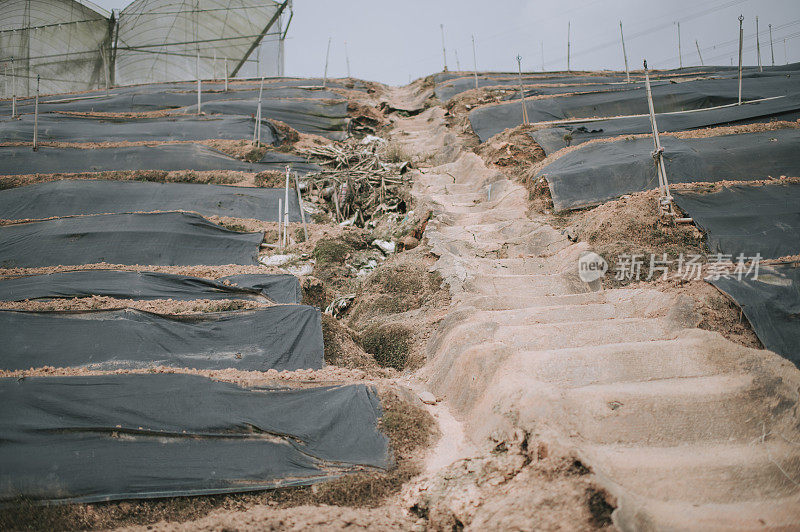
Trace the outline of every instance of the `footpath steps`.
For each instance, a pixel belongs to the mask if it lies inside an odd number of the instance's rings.
[[[800,371],[773,353],[736,345],[717,333],[697,329],[693,307],[686,299],[643,288],[599,291],[577,279],[577,259],[589,246],[575,243],[528,211],[526,190],[486,166],[476,154],[459,150],[453,135],[445,134],[443,110],[436,108],[396,123],[395,138],[411,153],[430,153],[440,147],[442,164],[415,175],[414,199],[434,213],[424,235],[439,259],[434,267],[451,287],[452,307],[428,346],[428,364],[419,373],[465,422],[467,432],[477,444],[493,435],[521,430],[546,437],[579,454],[618,501],[614,522],[622,530],[707,529],[711,530],[790,529],[800,523],[800,416],[798,409]]]

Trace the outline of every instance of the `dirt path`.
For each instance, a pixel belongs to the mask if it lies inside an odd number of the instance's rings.
[[[800,373],[791,363],[769,352],[741,347],[712,332],[700,330],[691,304],[681,297],[643,288],[594,291],[577,277],[577,260],[589,245],[573,242],[528,212],[525,189],[486,166],[476,154],[462,150],[456,136],[446,128],[443,109],[432,108],[415,117],[396,120],[391,136],[410,153],[430,157],[438,165],[415,174],[414,198],[435,213],[424,234],[439,260],[435,266],[450,286],[453,305],[428,348],[428,362],[418,375],[464,424],[462,429],[487,461],[493,450],[511,448],[521,440],[525,449],[543,445],[548,454],[575,455],[594,472],[592,480],[610,493],[614,524],[622,530],[662,529],[787,529],[800,524]],[[440,502],[463,526],[476,529],[503,508],[524,516],[531,501],[530,486],[513,490],[513,479],[493,490],[482,490],[479,479],[463,490],[474,488],[472,503]],[[442,487],[434,472],[426,482],[427,488]],[[398,100],[408,101],[409,96],[398,89]],[[514,470],[516,477],[536,463]]]

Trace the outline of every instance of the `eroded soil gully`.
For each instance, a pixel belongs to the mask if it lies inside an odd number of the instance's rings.
[[[453,304],[428,347],[428,363],[414,376],[431,389],[464,424],[464,430],[484,461],[517,447],[527,460],[486,491],[477,475],[440,501],[431,491],[447,492],[447,481],[457,475],[455,465],[434,473],[406,491],[436,527],[435,513],[450,514],[455,524],[475,528],[493,522],[501,528],[545,523],[523,519],[537,503],[537,489],[529,484],[514,487],[517,478],[544,456],[576,456],[594,472],[590,480],[610,493],[604,502],[615,507],[613,522],[620,529],[788,529],[800,522],[800,391],[800,372],[787,361],[768,351],[750,349],[730,342],[717,333],[698,329],[693,305],[685,297],[644,288],[597,291],[577,278],[577,258],[589,245],[573,243],[534,214],[529,216],[524,188],[487,167],[476,154],[463,150],[456,135],[446,128],[443,109],[435,107],[413,118],[395,120],[391,136],[409,152],[436,165],[414,175],[414,199],[435,213],[424,234],[438,260],[435,266],[449,285]],[[580,528],[609,525],[591,508],[588,521],[575,522],[576,509],[563,517]],[[589,497],[589,507],[598,505],[596,492]],[[399,88],[396,98],[409,98]]]

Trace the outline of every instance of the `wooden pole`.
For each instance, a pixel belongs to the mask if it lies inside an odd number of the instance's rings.
[[[623,22],[619,21],[620,30],[622,47],[626,74],[626,79],[627,83],[630,83],[629,67],[624,39],[623,28],[622,23]]]
[[[225,80],[224,89],[226,93],[228,90],[228,79],[229,75],[228,70],[228,62],[227,56],[224,61],[225,76]]]
[[[699,45],[697,40],[695,40],[695,42],[697,50],[700,60],[701,66],[704,66],[704,62],[702,57],[701,52],[699,48]]]
[[[254,135],[254,143],[256,146],[260,145],[261,139],[262,98],[264,78],[262,76],[261,80],[259,92],[259,97],[257,110],[256,117],[256,121]]]
[[[679,57],[679,68],[681,69],[683,68],[682,61],[682,48],[681,41],[680,26],[680,22],[677,22],[678,43]]]

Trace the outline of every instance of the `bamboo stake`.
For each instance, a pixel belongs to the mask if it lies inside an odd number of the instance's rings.
[[[701,52],[699,48],[699,45],[697,40],[695,40],[695,42],[698,54],[700,59],[701,65],[702,66],[704,66],[704,64]]]
[[[289,209],[289,193],[290,171],[289,167],[287,165],[286,169],[285,190],[285,199],[284,203],[286,207],[284,210],[284,248],[288,246]]]
[[[448,71],[446,55],[445,40],[444,29],[443,24],[440,24],[441,36],[442,43],[443,59],[443,71],[446,72]]]
[[[474,35],[473,33],[472,38],[473,59],[474,67],[474,73],[475,89],[478,89],[478,77],[477,70],[476,49]]]
[[[738,73],[738,105],[741,105],[742,87],[742,66],[743,36],[743,26],[742,24],[744,19],[743,15],[738,16],[739,24],[739,50]]]
[[[228,80],[229,76],[228,69],[228,65],[227,60],[228,62],[227,56],[224,61],[225,75],[225,82],[224,89],[226,93],[228,90]]]
[[[521,62],[522,58],[520,54],[516,58],[518,62],[518,68],[519,82],[520,94],[522,105],[522,121],[523,125],[529,124],[527,111],[525,103],[525,96],[523,86],[521,66]]]
[[[278,227],[277,248],[280,252],[281,248],[282,238],[281,226],[282,228],[283,210],[283,200],[279,197],[278,214]]]
[[[304,236],[304,240],[308,242],[308,234],[307,225],[304,212],[301,192],[298,178],[296,173],[294,176],[295,185],[297,193],[298,203],[300,211],[301,219],[303,226]]]
[[[38,150],[37,140],[38,128],[38,111],[39,97],[40,81],[40,77],[37,73],[36,91],[35,98],[35,110],[33,138],[33,152]]]
[[[627,83],[630,83],[629,67],[624,39],[623,28],[622,23],[623,22],[619,21],[620,30],[622,46],[623,53],[625,66],[626,76]]]
[[[328,66],[329,60],[329,55],[331,43],[331,37],[329,37],[326,54],[326,58],[324,71],[323,82],[323,88],[325,88],[327,83]]]
[[[12,118],[15,118],[17,114],[16,111],[16,88],[17,84],[16,80],[14,62],[13,56],[10,61],[11,62],[12,80]]]
[[[197,81],[197,114],[200,115],[201,113],[201,89],[200,66],[200,55],[197,51],[196,67]]]
[[[772,31],[772,24],[768,24],[770,40],[771,62],[771,66],[775,67],[774,49]]]
[[[760,49],[759,27],[758,20],[758,15],[755,19],[756,25],[756,34],[757,54],[757,58],[759,70],[761,72],[763,72]]]

